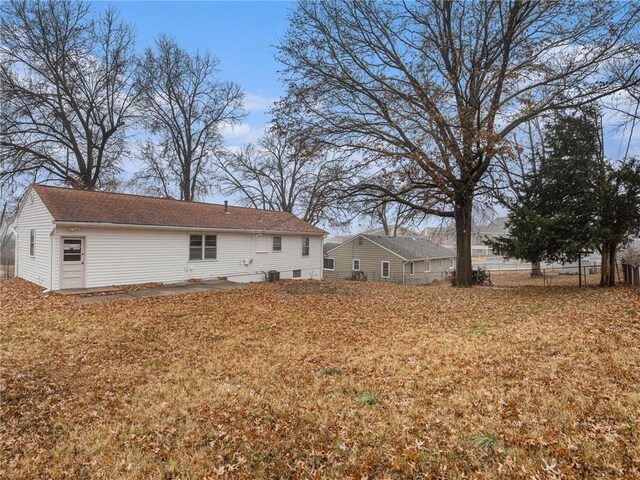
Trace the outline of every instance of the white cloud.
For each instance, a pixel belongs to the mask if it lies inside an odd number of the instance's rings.
[[[248,143],[255,143],[264,133],[266,127],[253,127],[245,122],[240,124],[234,125],[225,124],[221,129],[221,132],[227,145],[240,145]]]
[[[250,112],[261,111],[265,111],[269,109],[278,99],[277,97],[267,97],[257,94],[250,93],[246,93],[244,99],[244,106],[246,111]]]

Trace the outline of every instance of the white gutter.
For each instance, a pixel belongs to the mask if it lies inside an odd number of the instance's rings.
[[[181,231],[204,232],[246,233],[257,234],[301,235],[304,236],[321,236],[328,235],[324,232],[306,232],[286,231],[270,230],[248,229],[215,228],[209,227],[188,227],[176,226],[150,225],[97,222],[79,222],[53,221],[57,226],[84,227],[89,227],[130,228],[150,229],[159,230],[174,230]]]

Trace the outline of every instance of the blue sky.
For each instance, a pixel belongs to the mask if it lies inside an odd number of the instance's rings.
[[[220,78],[238,83],[245,93],[245,109],[249,112],[242,124],[231,131],[227,128],[224,132],[227,145],[237,146],[256,141],[269,121],[268,107],[285,92],[278,76],[279,65],[274,58],[275,46],[286,32],[288,12],[295,7],[295,2],[251,1],[190,1],[113,1],[109,3],[120,11],[121,19],[133,25],[137,32],[137,47],[139,51],[153,44],[154,37],[162,33],[174,37],[180,45],[190,51],[209,51],[220,60]],[[618,159],[624,151],[629,137],[629,130],[615,131],[610,127],[614,120],[605,118],[605,139],[606,153],[609,158]],[[640,156],[640,125],[634,131],[630,154]],[[95,2],[96,12],[106,7],[108,2]],[[224,198],[212,195],[208,201],[221,202]]]
[[[274,46],[285,33],[287,26],[287,12],[296,5],[291,2],[233,2],[123,1],[110,3],[120,11],[121,19],[133,25],[137,32],[137,47],[139,51],[153,44],[154,38],[161,33],[174,37],[181,46],[189,51],[209,51],[220,60],[220,78],[238,83],[246,94],[245,105],[248,115],[240,126],[224,133],[228,144],[241,145],[257,138],[269,120],[267,110],[270,104],[283,94],[283,85],[279,82],[277,71],[279,67],[274,58]],[[96,10],[105,7],[107,3],[95,2]]]

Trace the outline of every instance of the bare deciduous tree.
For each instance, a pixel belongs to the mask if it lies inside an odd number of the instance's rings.
[[[0,85],[1,89],[0,144],[1,148],[0,181],[5,182],[24,176],[30,181],[60,181],[75,188],[92,189],[110,182],[118,172],[118,162],[124,143],[123,128],[130,115],[134,96],[131,91],[134,33],[130,26],[119,22],[114,9],[108,9],[96,18],[91,15],[89,4],[80,1],[62,0],[11,0],[2,4]]]
[[[148,191],[168,197],[191,201],[210,191],[212,174],[211,167],[214,158],[222,148],[221,126],[237,123],[244,115],[242,108],[243,94],[236,83],[217,80],[216,74],[219,61],[207,53],[196,53],[192,55],[178,46],[175,41],[165,36],[160,36],[156,41],[156,49],[147,49],[139,65],[136,85],[140,98],[140,112],[153,137],[144,143],[140,153],[145,166],[137,176]]]
[[[217,183],[222,193],[238,197],[243,204],[251,207],[292,213],[312,224],[326,223],[335,226],[341,226],[346,219],[346,205],[343,199],[351,177],[344,154],[299,139],[287,138],[272,130],[266,132],[257,145],[247,145],[239,151],[217,161]]]
[[[458,285],[471,286],[471,227],[473,203],[481,183],[509,133],[524,122],[543,113],[589,103],[637,83],[640,66],[638,51],[639,5],[635,2],[554,2],[532,1],[482,2],[423,1],[406,3],[335,0],[323,2],[301,2],[292,14],[289,31],[279,47],[279,59],[285,66],[284,74],[289,96],[277,106],[278,121],[284,128],[305,130],[307,134],[335,146],[357,149],[385,159],[391,165],[408,160],[421,175],[414,175],[427,203],[414,206],[426,213],[454,219],[456,224]],[[412,186],[407,184],[397,192],[383,192],[391,196],[403,196]],[[439,207],[431,207],[431,199],[438,200]]]

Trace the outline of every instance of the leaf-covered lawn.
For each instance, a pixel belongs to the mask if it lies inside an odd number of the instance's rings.
[[[69,297],[41,294],[37,288],[20,280],[2,281],[0,476],[8,478],[357,478],[632,478],[640,475],[640,294],[626,287],[611,289],[563,287],[479,288],[460,290],[445,286],[425,287],[303,281],[256,285],[245,289],[79,306]]]

